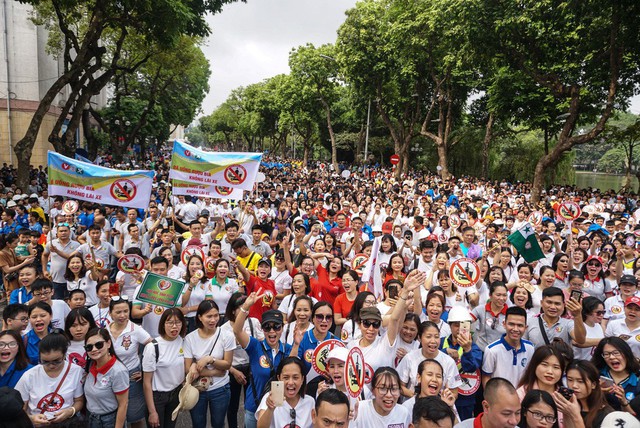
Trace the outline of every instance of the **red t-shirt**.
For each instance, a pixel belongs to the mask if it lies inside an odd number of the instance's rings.
[[[336,297],[333,307],[334,309],[334,313],[340,313],[342,317],[347,317],[350,312],[353,305],[354,301],[349,301],[348,297],[347,297],[346,293],[342,293]]]
[[[344,293],[344,289],[342,286],[342,280],[339,276],[333,279],[329,279],[329,274],[325,267],[320,264],[317,269],[318,276],[318,280],[315,288],[312,286],[312,296],[321,301],[325,301],[331,304],[333,308],[336,297],[340,294]]]
[[[261,321],[264,313],[272,308],[276,295],[275,282],[270,279],[264,281],[257,277],[258,276],[251,275],[247,287],[247,295],[255,291],[257,294],[265,294],[253,305],[252,305],[249,311],[249,316],[257,319]]]

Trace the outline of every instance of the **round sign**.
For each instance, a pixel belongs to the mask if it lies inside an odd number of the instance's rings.
[[[351,175],[351,171],[345,169],[345,170],[342,171],[341,176],[346,179],[348,179]]]
[[[212,272],[215,270],[216,260],[210,257],[205,260],[205,268],[207,272]]]
[[[458,389],[459,393],[464,396],[469,396],[474,394],[478,390],[481,383],[481,375],[480,370],[476,370],[475,372],[469,373],[466,372],[460,373],[462,384]]]
[[[62,206],[62,211],[66,214],[71,215],[78,211],[79,206],[78,202],[74,200],[67,200]]]
[[[202,278],[204,276],[204,272],[200,269],[198,269],[192,276],[198,280]]]
[[[628,236],[625,241],[625,244],[630,247],[634,247],[635,245],[635,240],[634,236]]]
[[[395,154],[390,157],[390,161],[392,165],[396,165],[399,164],[400,160],[400,156],[396,154]]]
[[[345,364],[345,372],[344,377],[349,395],[354,398],[358,398],[361,392],[365,382],[365,363],[363,354],[359,347],[353,347],[350,351],[347,357],[347,360]]]
[[[259,171],[256,177],[256,182],[260,183],[265,181],[266,179],[266,177],[264,173]]]
[[[542,212],[538,211],[535,211],[531,212],[527,219],[528,222],[535,226],[539,226],[542,222],[543,215]]]
[[[568,221],[572,221],[579,217],[581,213],[581,210],[578,204],[572,201],[566,201],[558,206],[558,214],[563,220]]]
[[[134,254],[125,255],[118,259],[117,266],[119,270],[126,273],[141,272],[144,268],[145,261],[141,256]]]
[[[184,265],[187,266],[189,258],[194,254],[199,256],[203,260],[205,259],[205,255],[204,252],[200,246],[196,245],[189,245],[183,249],[181,253],[181,260]]]
[[[472,286],[477,283],[480,278],[480,269],[477,263],[473,259],[465,258],[460,258],[453,262],[449,270],[450,277],[453,283],[463,288]]]
[[[136,195],[137,191],[137,187],[131,180],[125,179],[119,179],[114,181],[110,188],[110,193],[112,197],[116,200],[121,203],[127,203],[133,200]]]
[[[597,203],[596,206],[596,212],[603,213],[605,209],[605,204],[601,203]]]
[[[223,186],[215,186],[215,190],[221,195],[223,196],[227,196],[231,194],[233,190],[232,188]]]
[[[633,232],[636,237],[636,238],[640,238],[640,229],[635,229],[637,230],[633,230],[635,231]]]
[[[443,233],[438,236],[438,242],[442,244],[446,243],[448,240],[447,234]]]
[[[461,220],[458,214],[457,214],[454,213],[450,215],[449,220],[449,224],[453,229],[457,229],[460,225],[461,224]]]
[[[329,351],[336,347],[347,347],[344,343],[339,340],[335,339],[330,339],[320,343],[314,350],[312,355],[312,359],[311,363],[314,370],[319,374],[324,376],[328,376],[326,364],[326,361]]]
[[[351,268],[354,270],[361,276],[364,268],[368,260],[368,256],[366,254],[360,253],[355,255],[351,262]]]
[[[319,168],[320,170],[324,170],[326,167],[327,166],[323,163],[321,163],[320,165],[319,163]]]
[[[235,164],[227,167],[224,172],[224,177],[228,184],[237,185],[241,184],[245,181],[247,176],[247,172],[243,165]]]

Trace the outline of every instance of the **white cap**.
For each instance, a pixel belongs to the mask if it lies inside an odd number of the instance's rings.
[[[377,225],[376,225],[372,227],[372,232],[378,232],[382,233],[382,229],[381,226]]]
[[[9,200],[7,204],[7,208],[15,207],[17,204],[13,200]]]
[[[29,195],[29,198],[38,198],[38,195],[35,193],[31,193],[33,194]]]
[[[326,360],[328,361],[331,359],[336,359],[343,362],[346,362],[349,352],[349,350],[345,347],[334,347],[328,354]]]
[[[299,221],[303,221],[304,220],[300,217],[296,217],[293,221],[292,224],[294,224]]]
[[[12,198],[13,201],[17,201],[22,199],[22,197],[19,193],[18,195],[14,195]]]
[[[627,412],[619,411],[615,411],[608,414],[603,420],[601,424],[601,428],[640,428],[640,421],[635,417]]]

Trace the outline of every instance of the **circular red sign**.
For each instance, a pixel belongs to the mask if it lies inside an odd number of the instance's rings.
[[[392,165],[397,165],[400,161],[400,156],[396,154],[395,154],[390,157],[390,161]]]
[[[120,271],[127,273],[139,272],[143,270],[145,263],[143,258],[135,254],[128,254],[120,258],[117,263],[117,266]]]
[[[335,339],[329,339],[322,342],[317,346],[313,352],[312,357],[311,363],[314,370],[320,375],[327,376],[326,363],[327,355],[333,348],[338,347],[346,347],[346,345],[339,340]]]
[[[111,185],[110,189],[110,193],[113,198],[122,203],[126,203],[131,201],[135,197],[137,192],[137,188],[135,184],[130,180],[126,179],[118,179]]]
[[[242,184],[246,180],[247,176],[247,171],[243,166],[238,164],[234,164],[227,167],[224,172],[224,177],[228,184],[237,185]]]
[[[233,189],[229,187],[221,186],[215,186],[216,191],[221,195],[226,196],[232,193]]]
[[[477,263],[473,259],[465,258],[460,258],[453,262],[449,270],[450,277],[453,283],[461,287],[469,287],[475,285],[478,281],[480,277],[480,269]]]

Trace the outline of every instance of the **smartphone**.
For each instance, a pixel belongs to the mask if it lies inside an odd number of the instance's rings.
[[[460,331],[459,329],[460,334],[464,335],[467,339],[470,338],[470,321],[461,321],[460,324]]]
[[[576,300],[577,302],[581,302],[583,294],[581,290],[572,290],[571,289],[570,298]]]
[[[572,395],[574,394],[574,391],[571,389],[567,387],[562,386],[560,387],[559,387],[558,391],[565,399],[570,400]]]
[[[44,416],[45,416],[47,420],[51,420],[55,418],[55,417],[54,413],[50,412],[44,412]]]
[[[398,287],[395,285],[390,285],[388,288],[389,299],[397,299],[398,297]]]
[[[215,216],[212,218],[213,222],[217,223],[222,221],[223,220],[221,216]]]
[[[273,401],[276,406],[282,406],[284,402],[284,381],[271,381],[271,396]]]
[[[609,388],[614,386],[615,385],[615,381],[611,378],[604,376],[600,376],[600,381],[601,387],[605,388]]]

